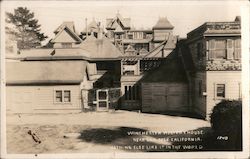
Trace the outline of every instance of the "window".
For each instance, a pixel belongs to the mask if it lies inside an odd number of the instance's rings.
[[[71,102],[70,93],[70,92],[71,91],[67,90],[65,91],[64,92],[64,102]]]
[[[55,93],[55,102],[58,103],[70,103],[71,101],[71,91],[69,90],[56,90]]]
[[[216,89],[216,97],[223,98],[225,98],[225,84],[217,84]]]
[[[128,37],[128,39],[133,39],[133,35],[131,34],[129,34]]]
[[[241,57],[241,43],[240,39],[235,39],[237,40],[231,39],[227,39],[223,40],[209,40],[208,48],[209,50],[209,59],[240,59]]]
[[[122,69],[123,76],[124,75],[137,75],[137,68],[139,67],[138,65],[138,61],[123,61],[122,66],[123,64]]]
[[[217,40],[216,43],[215,48],[216,46],[215,58],[224,59],[226,58],[226,41],[224,40]]]
[[[235,40],[235,44],[234,57],[236,59],[241,59],[241,39],[237,39]]]
[[[131,86],[125,86],[125,100],[139,100],[139,86],[138,85],[135,85]]]
[[[72,48],[72,43],[62,43],[62,48]]]
[[[98,96],[100,100],[104,100],[107,99],[107,92],[105,91],[99,91],[99,92]]]
[[[209,58],[212,59],[226,59],[226,40],[210,40],[209,43]]]
[[[56,102],[62,102],[62,91],[56,91]]]

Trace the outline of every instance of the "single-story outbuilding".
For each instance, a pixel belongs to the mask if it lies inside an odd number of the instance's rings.
[[[16,113],[23,113],[46,112],[70,112],[81,111],[82,107],[81,100],[81,85],[86,75],[86,61],[42,61],[28,61],[24,62],[6,62],[6,91],[7,97],[6,102],[7,106],[7,110]]]

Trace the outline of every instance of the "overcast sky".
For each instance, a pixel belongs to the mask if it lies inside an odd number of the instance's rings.
[[[159,17],[167,17],[174,27],[174,34],[184,38],[188,32],[196,28],[205,22],[214,21],[233,21],[237,15],[240,15],[240,6],[242,3],[235,1],[211,2],[207,1],[206,2],[184,1],[112,1],[4,1],[3,6],[4,4],[5,11],[13,12],[15,8],[21,6],[26,7],[35,13],[35,17],[40,21],[42,31],[51,38],[54,36],[53,31],[64,21],[74,21],[77,32],[81,32],[85,27],[85,18],[87,18],[89,23],[94,17],[96,21],[99,21],[105,27],[106,18],[110,18],[114,17],[118,11],[124,17],[131,17],[131,25],[137,28],[152,28],[156,23]]]

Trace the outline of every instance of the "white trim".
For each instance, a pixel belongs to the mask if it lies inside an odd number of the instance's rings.
[[[226,89],[227,85],[226,82],[221,82],[219,83],[214,83],[214,100],[220,100],[227,99],[227,92],[226,94],[227,87]],[[224,96],[226,97],[218,97],[217,94],[217,85],[221,84],[219,85],[225,85],[224,90]]]
[[[53,96],[53,104],[57,104],[55,105],[60,104],[68,104],[72,105],[72,90],[70,89],[60,89],[54,88],[53,93],[54,91]],[[56,91],[62,91],[62,102],[57,102],[56,99]],[[64,99],[64,91],[69,91],[70,93],[70,102],[65,102]]]

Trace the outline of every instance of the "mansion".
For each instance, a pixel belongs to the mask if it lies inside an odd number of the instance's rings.
[[[94,20],[87,24],[80,34],[77,33],[73,22],[64,22],[54,31],[55,35],[45,47],[16,51],[6,52],[6,96],[7,112],[14,113],[65,113],[69,112],[122,110],[137,110],[147,113],[153,113],[183,115],[194,115],[201,118],[208,119],[212,109],[219,102],[224,99],[241,99],[241,21],[239,16],[234,21],[226,22],[207,22],[189,32],[184,40],[173,34],[174,27],[166,17],[161,17],[151,29],[136,29],[131,26],[131,18],[124,18],[118,13],[115,17],[106,19],[105,30],[100,23]]]

